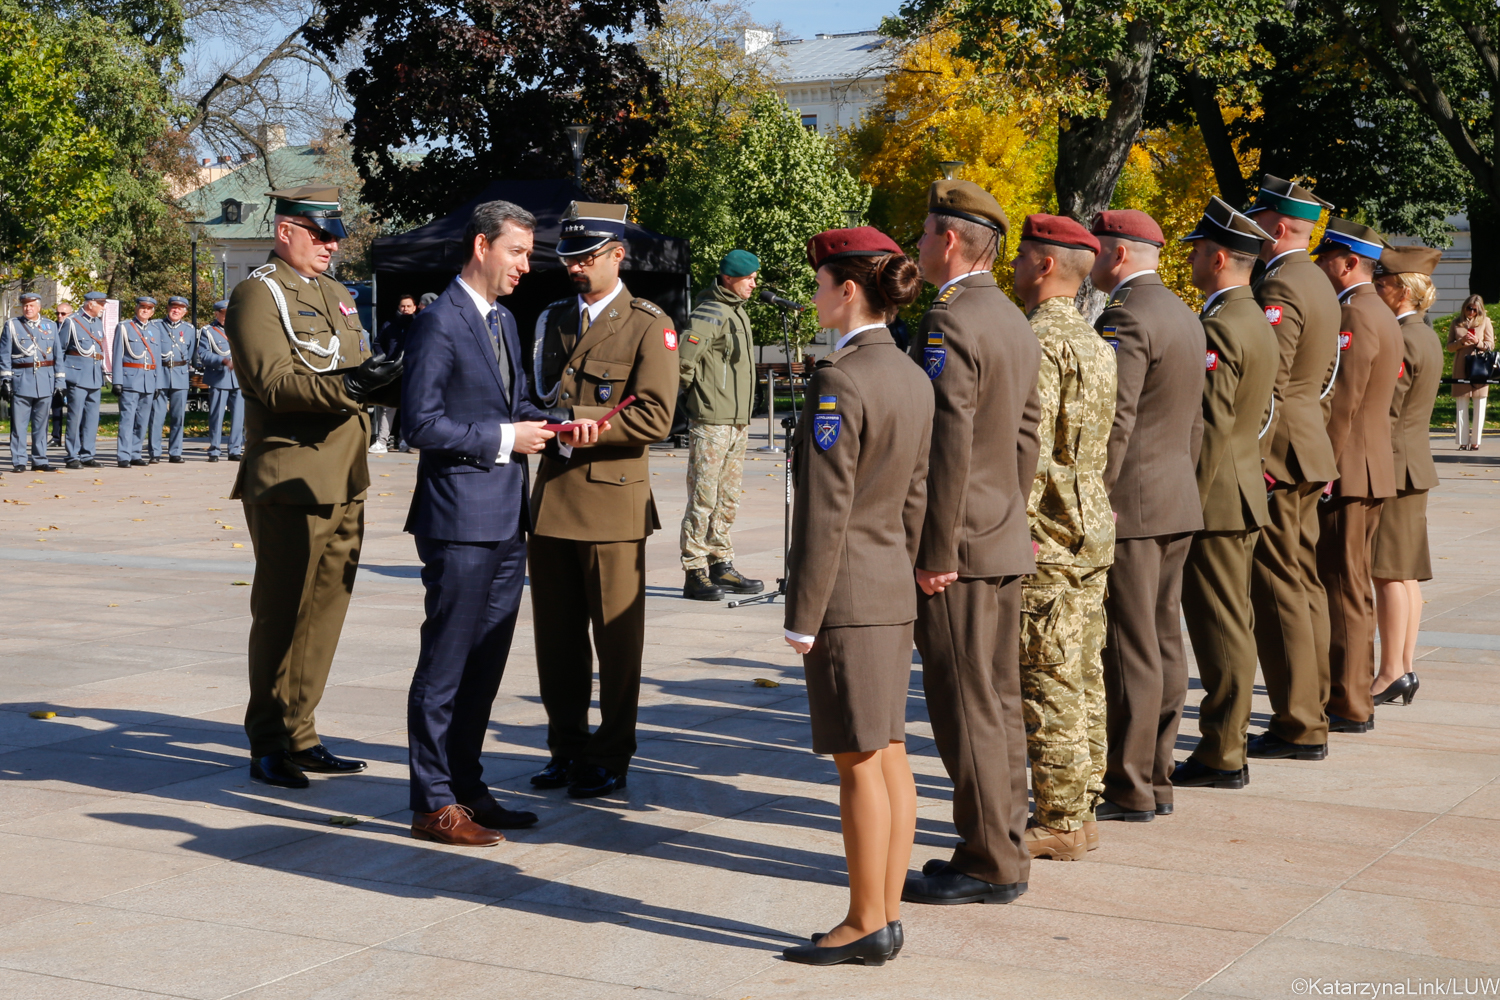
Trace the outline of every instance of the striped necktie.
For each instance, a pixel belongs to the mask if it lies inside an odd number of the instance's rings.
[[[501,334],[499,311],[497,306],[491,308],[487,317],[489,333],[501,377],[503,387],[508,397],[511,391],[511,375],[509,362]]]

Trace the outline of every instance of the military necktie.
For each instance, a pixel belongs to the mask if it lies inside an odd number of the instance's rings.
[[[488,314],[488,328],[500,373],[503,387],[507,396],[511,394],[511,373],[507,354],[501,332],[498,307],[492,307]]]

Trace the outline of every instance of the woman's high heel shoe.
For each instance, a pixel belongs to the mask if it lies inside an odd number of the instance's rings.
[[[900,919],[888,923],[887,927],[891,930],[893,946],[888,959],[893,960],[897,957],[904,946],[904,933]],[[810,936],[812,943],[816,945],[827,934],[823,933],[815,933]]]
[[[883,966],[890,957],[893,947],[892,926],[886,925],[874,932],[844,946],[822,947],[815,944],[792,947],[783,950],[783,956],[787,961],[805,964],[822,966],[840,964],[858,959],[868,966]]]
[[[1391,703],[1400,698],[1403,705],[1410,705],[1420,685],[1420,681],[1414,672],[1408,672],[1399,678],[1382,691],[1373,696],[1373,706]]]

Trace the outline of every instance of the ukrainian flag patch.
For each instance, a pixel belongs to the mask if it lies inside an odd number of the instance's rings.
[[[832,411],[836,409],[837,401],[836,395],[820,395],[818,399],[818,407],[819,411]]]

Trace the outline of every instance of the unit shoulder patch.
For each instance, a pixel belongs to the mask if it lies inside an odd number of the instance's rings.
[[[1206,350],[1205,365],[1205,370],[1210,372],[1216,371],[1219,365],[1219,355],[1217,351],[1211,350]]]
[[[1264,307],[1264,313],[1267,321],[1273,326],[1279,325],[1283,317],[1283,310],[1281,306],[1277,305],[1269,305]]]
[[[813,419],[813,433],[815,442],[819,449],[826,452],[836,443],[841,431],[841,416],[835,413],[817,413]]]
[[[1348,350],[1352,342],[1352,331],[1340,331],[1338,336],[1339,348],[1342,351]]]
[[[676,331],[672,329],[664,328],[663,333],[664,344],[668,350],[676,351],[678,347],[678,336]]]

